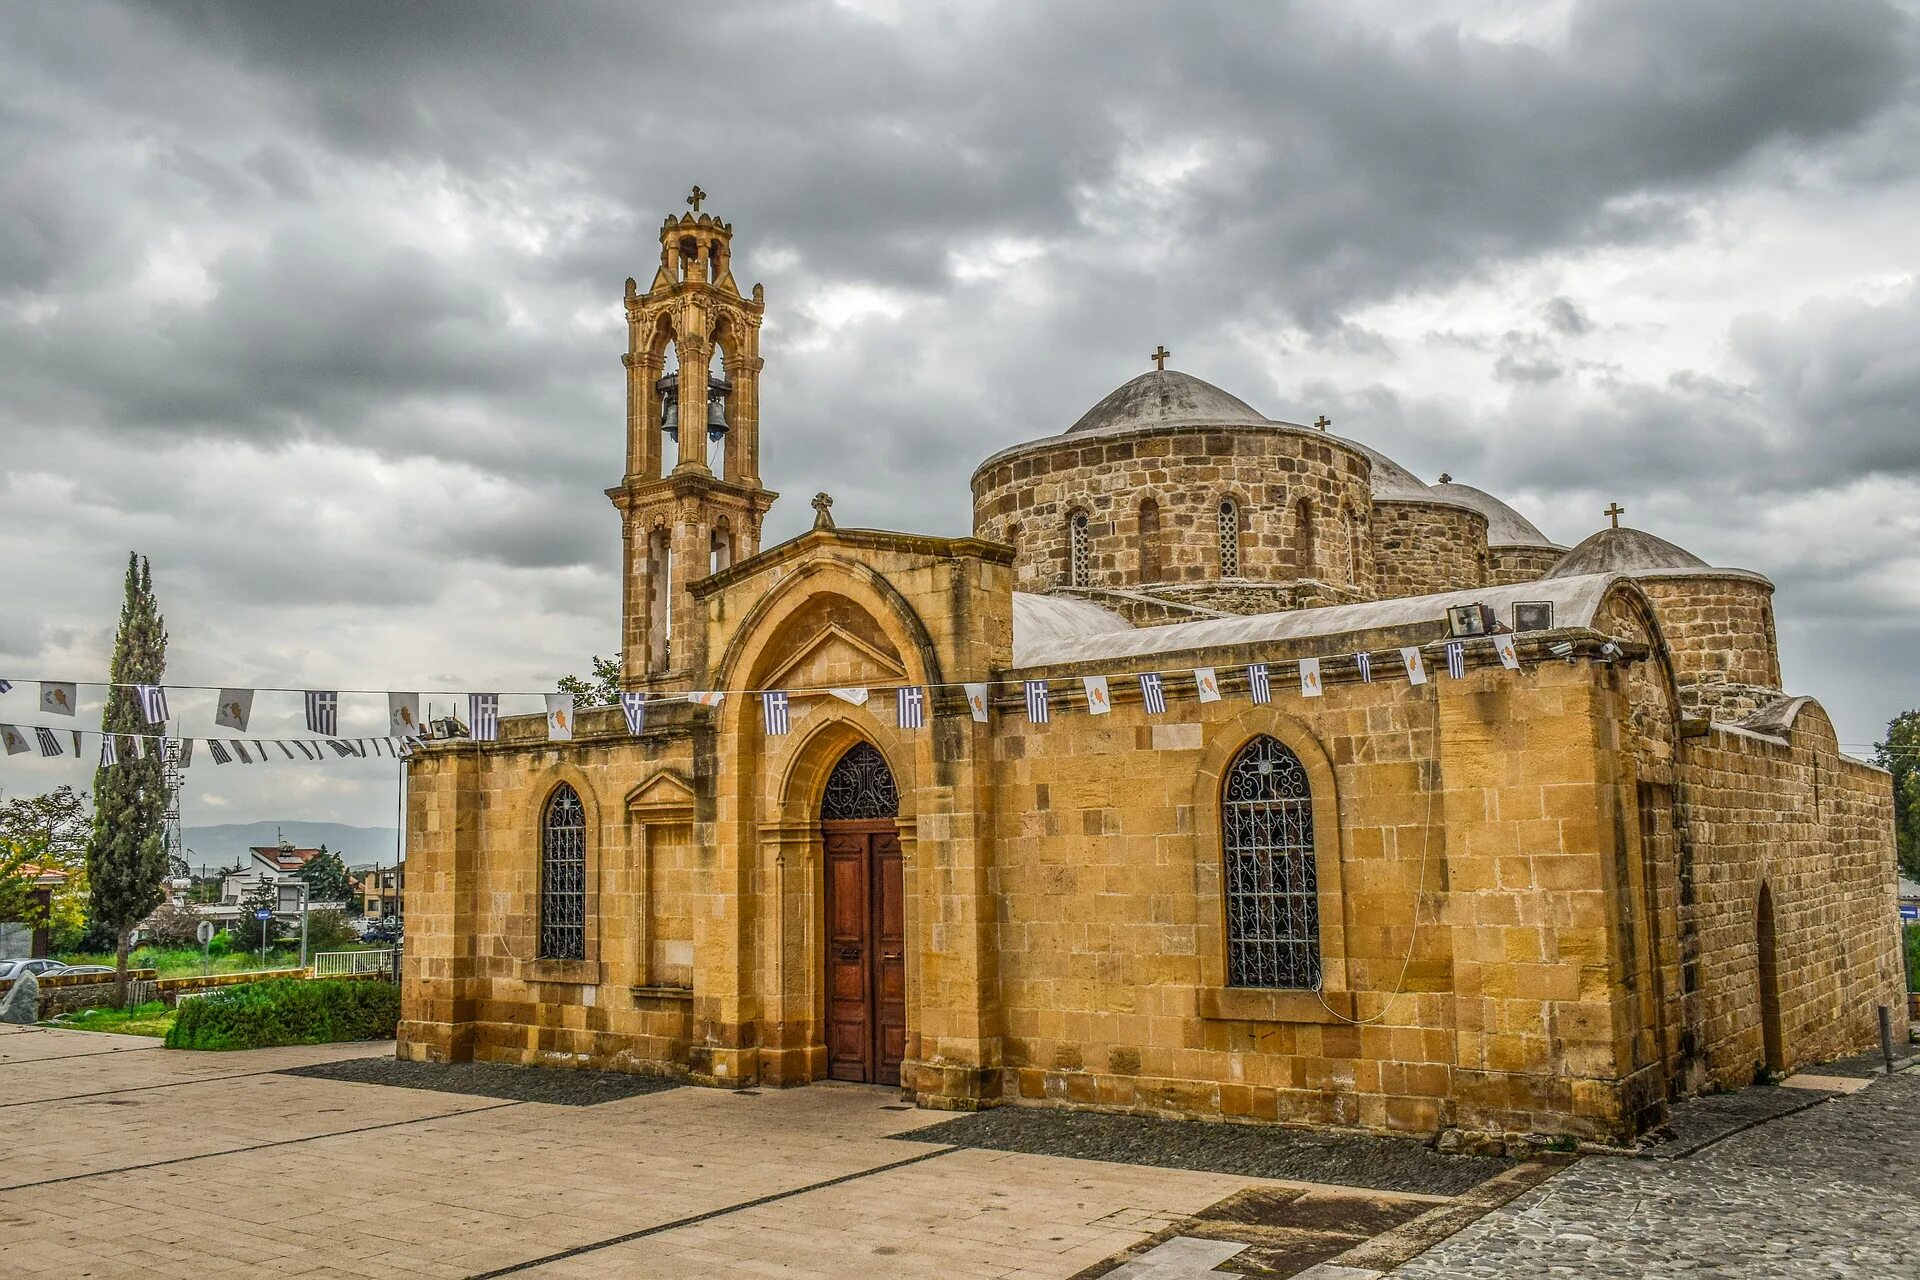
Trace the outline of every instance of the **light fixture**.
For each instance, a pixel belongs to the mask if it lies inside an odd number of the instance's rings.
[[[1552,601],[1524,601],[1515,603],[1513,607],[1513,629],[1516,633],[1551,630],[1554,626],[1554,605]]]
[[[1496,622],[1493,612],[1487,605],[1477,603],[1454,606],[1447,608],[1448,634],[1455,639],[1488,635],[1494,631]]]

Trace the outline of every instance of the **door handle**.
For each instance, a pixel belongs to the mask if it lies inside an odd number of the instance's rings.
[[[885,961],[899,961],[903,959],[902,953],[892,952],[883,952],[882,959]]]
[[[860,960],[862,955],[861,947],[840,947],[836,953],[836,958],[842,961],[851,962]]]

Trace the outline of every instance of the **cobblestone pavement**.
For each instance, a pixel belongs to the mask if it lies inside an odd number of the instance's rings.
[[[1588,1157],[1389,1274],[1392,1280],[1456,1280],[1615,1277],[1702,1280],[1817,1280],[1920,1276],[1920,1074],[1910,1069],[1850,1095],[1839,1096],[1736,1134],[1680,1160]]]

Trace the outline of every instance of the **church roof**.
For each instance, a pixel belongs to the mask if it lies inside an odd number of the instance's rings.
[[[1016,611],[1014,666],[1039,667],[1136,658],[1254,644],[1266,645],[1411,627],[1429,627],[1435,640],[1446,634],[1445,615],[1449,606],[1482,602],[1506,619],[1517,601],[1552,601],[1556,628],[1590,627],[1604,595],[1622,576],[1603,573],[1361,603],[1107,631],[1089,631],[1042,640],[1022,640]]]
[[[1710,569],[1708,562],[1669,541],[1642,530],[1626,527],[1609,527],[1599,531],[1582,541],[1544,576],[1549,579],[1597,573],[1640,573]]]
[[[1482,512],[1488,522],[1488,541],[1490,546],[1515,546],[1536,547],[1564,550],[1545,536],[1539,529],[1505,502],[1478,488],[1442,478],[1442,482],[1432,486],[1432,492],[1471,506]]]
[[[1067,434],[1130,431],[1170,425],[1238,423],[1265,424],[1268,420],[1240,399],[1205,381],[1175,370],[1154,370],[1134,378],[1107,395],[1068,429]]]
[[[1015,591],[1013,595],[1013,659],[1016,665],[1023,665],[1023,651],[1034,647],[1069,642],[1091,635],[1130,629],[1131,624],[1120,615],[1083,599]]]
[[[1358,442],[1348,441],[1368,456],[1371,462],[1371,495],[1376,500],[1406,500],[1429,501],[1434,499],[1434,492],[1411,472],[1379,451]]]

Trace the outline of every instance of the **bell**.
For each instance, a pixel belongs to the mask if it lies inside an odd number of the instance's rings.
[[[719,397],[713,397],[708,400],[707,429],[709,442],[717,443],[725,437],[728,431],[728,425],[725,419],[725,401]]]
[[[678,438],[678,410],[677,399],[669,399],[664,406],[662,417],[662,429],[665,434],[677,442]]]

